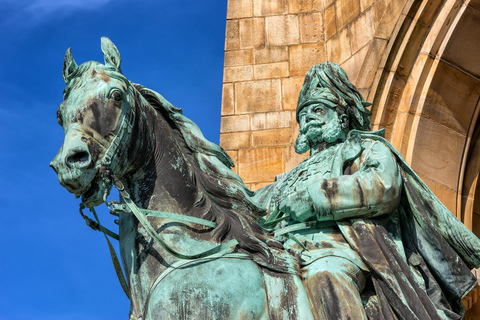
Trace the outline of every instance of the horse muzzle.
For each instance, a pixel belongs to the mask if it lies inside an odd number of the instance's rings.
[[[89,189],[92,181],[95,177],[97,171],[93,162],[93,157],[87,144],[88,138],[83,134],[79,125],[73,124],[67,130],[64,142],[61,148],[55,157],[51,162],[50,165],[57,174],[60,184],[70,192],[76,194],[74,195],[79,196]]]

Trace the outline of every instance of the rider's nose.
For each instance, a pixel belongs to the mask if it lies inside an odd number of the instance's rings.
[[[65,163],[70,169],[77,168],[83,168],[88,166],[91,162],[91,156],[87,149],[85,148],[74,148],[76,149],[71,149],[68,153],[65,159]]]

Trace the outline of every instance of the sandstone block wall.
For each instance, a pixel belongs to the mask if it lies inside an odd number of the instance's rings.
[[[295,118],[295,108],[305,74],[311,66],[327,60],[338,63],[345,69],[350,79],[367,98],[375,76],[376,67],[406,1],[380,0],[229,0],[227,12],[224,77],[220,144],[234,160],[236,171],[251,189],[257,189],[273,181],[275,175],[291,169],[308,155],[299,156],[292,149],[298,130]]]

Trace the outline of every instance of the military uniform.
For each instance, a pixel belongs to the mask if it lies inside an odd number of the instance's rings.
[[[401,177],[398,171],[395,159],[389,149],[380,142],[367,139],[361,142],[361,153],[348,155],[346,151],[348,145],[340,143],[331,146],[304,161],[291,171],[278,176],[275,183],[257,192],[257,197],[264,207],[268,207],[270,211],[274,211],[280,199],[293,195],[301,190],[305,190],[312,201],[312,210],[307,214],[291,217],[278,228],[293,226],[302,222],[311,220],[318,221],[315,226],[311,225],[305,229],[292,231],[284,244],[285,248],[299,257],[307,287],[315,285],[324,287],[321,289],[309,290],[325,296],[337,295],[338,299],[345,300],[345,295],[351,295],[359,302],[359,295],[365,284],[365,277],[368,273],[368,268],[359,255],[350,245],[338,226],[336,221],[358,217],[373,217],[393,213],[400,202],[401,190]],[[341,319],[343,313],[353,314],[352,308],[333,309],[336,318]],[[318,281],[321,276],[325,282],[338,282],[337,286],[330,288]],[[355,310],[356,319],[362,319],[363,305],[359,303],[360,310]],[[337,168],[339,162],[348,163],[346,167]],[[327,275],[317,275],[328,271],[337,271]],[[316,284],[310,283],[311,277],[315,278]],[[330,319],[333,315],[324,311]],[[321,303],[314,303],[321,308]],[[333,278],[328,280],[324,277]],[[349,306],[354,307],[352,302]]]
[[[298,257],[303,271],[305,285],[320,319],[343,319],[353,315],[355,319],[369,318],[402,319],[460,319],[464,311],[461,300],[477,283],[468,268],[479,266],[479,240],[442,205],[380,133],[360,132],[352,130],[344,143],[339,143],[307,159],[291,171],[277,177],[275,182],[257,191],[255,196],[258,203],[272,213],[282,198],[289,197],[294,201],[295,194],[304,192],[311,200],[311,210],[299,216],[293,215],[275,227],[278,231],[291,229],[289,233],[283,236],[285,248]],[[366,278],[372,279],[366,293],[360,297]],[[361,297],[367,312],[358,309]]]

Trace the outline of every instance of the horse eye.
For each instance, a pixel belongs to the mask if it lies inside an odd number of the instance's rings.
[[[123,95],[121,91],[119,90],[114,90],[111,95],[112,98],[116,101],[121,101],[123,99]]]

